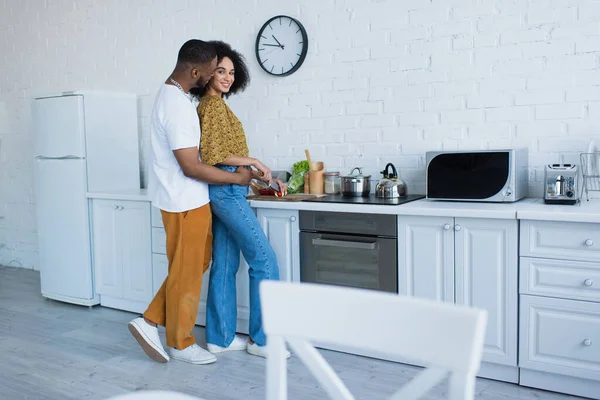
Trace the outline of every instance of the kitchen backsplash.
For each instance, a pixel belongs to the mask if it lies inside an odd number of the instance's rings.
[[[142,182],[145,186],[148,139],[148,120],[157,88],[171,72],[181,43],[192,37],[226,40],[246,55],[253,81],[243,94],[231,97],[230,104],[244,124],[252,154],[275,169],[288,169],[310,149],[313,159],[325,162],[327,168],[348,173],[353,166],[361,166],[376,179],[387,162],[394,162],[411,193],[424,192],[424,154],[427,150],[480,148],[529,147],[531,193],[540,197],[544,163],[578,161],[578,153],[587,149],[588,140],[600,134],[600,2],[586,0],[301,0],[285,3],[274,0],[241,1],[237,0],[203,1],[182,0],[109,2],[64,0],[53,2],[12,1],[0,3],[0,163],[0,264],[35,268],[37,259],[30,100],[36,95],[82,89],[123,91],[138,93],[143,166]],[[281,13],[298,18],[308,30],[309,52],[304,65],[293,75],[281,78],[269,76],[258,67],[254,52],[255,35],[266,20]]]

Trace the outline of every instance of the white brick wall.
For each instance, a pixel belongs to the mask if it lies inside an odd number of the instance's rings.
[[[377,177],[387,162],[394,162],[412,192],[424,192],[424,153],[428,150],[529,146],[532,188],[538,190],[544,163],[577,160],[577,153],[586,149],[589,139],[600,134],[600,2],[593,0],[376,0],[298,0],[292,3],[272,0],[241,1],[237,0],[105,1],[60,0],[56,1],[13,0],[0,2],[0,200],[0,264],[35,268],[37,263],[32,163],[31,100],[35,95],[79,89],[122,90],[139,94],[142,148],[147,149],[148,119],[156,89],[171,71],[180,45],[190,37],[227,40],[246,55],[252,74],[252,84],[242,96],[231,98],[230,104],[243,121],[252,153],[275,168],[289,168],[309,147],[314,157],[345,173],[358,164]],[[305,64],[297,73],[285,78],[272,78],[258,69],[253,47],[257,30],[271,16],[281,13],[298,17],[308,30],[310,49]]]

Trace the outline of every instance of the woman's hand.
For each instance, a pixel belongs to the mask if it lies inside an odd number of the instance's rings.
[[[271,170],[261,162],[257,159],[254,165],[255,168],[259,171],[260,179],[268,184],[270,184],[272,179]]]
[[[274,182],[278,185],[280,189],[279,191],[282,196],[288,195],[287,194],[288,185],[282,181],[278,179],[273,179]]]

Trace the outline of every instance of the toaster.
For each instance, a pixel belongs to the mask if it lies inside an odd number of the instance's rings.
[[[545,166],[545,181],[544,202],[547,204],[560,204],[573,205],[579,203],[578,182],[578,170],[577,165],[571,164],[553,164]]]

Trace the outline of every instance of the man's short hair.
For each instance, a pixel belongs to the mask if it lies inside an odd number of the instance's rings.
[[[217,53],[213,45],[204,41],[196,39],[191,39],[184,43],[180,49],[178,55],[178,64],[182,64],[187,63],[196,65],[208,63],[216,57]]]

